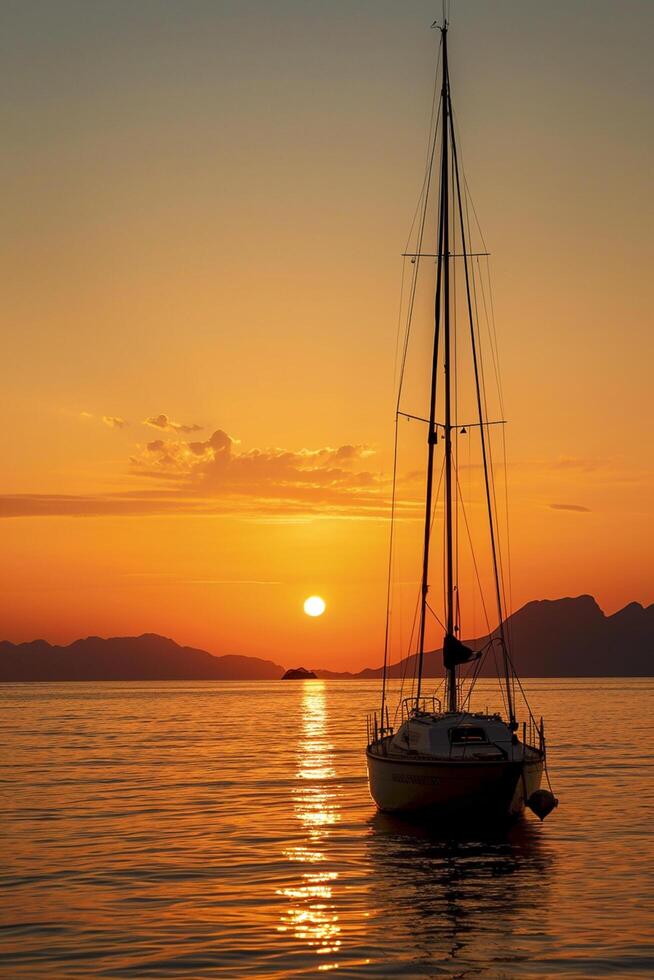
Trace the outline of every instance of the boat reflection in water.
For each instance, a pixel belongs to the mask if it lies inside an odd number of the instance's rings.
[[[287,849],[283,853],[288,860],[306,865],[297,883],[278,890],[277,894],[289,899],[289,905],[281,917],[280,932],[292,931],[295,938],[305,944],[316,954],[324,956],[338,952],[341,945],[340,929],[332,892],[339,873],[329,868],[324,845],[334,826],[340,819],[335,772],[332,762],[333,746],[328,739],[325,682],[320,680],[303,681],[301,732],[299,740],[296,777],[298,785],[292,790],[295,815],[307,837],[305,842]],[[320,965],[324,969],[329,968],[326,961]]]
[[[548,925],[537,909],[547,909],[553,856],[538,827],[521,817],[513,826],[484,834],[483,838],[461,831],[434,831],[421,824],[378,812],[369,822],[368,857],[378,903],[376,923],[392,923],[392,929],[380,929],[380,934],[369,939],[377,948],[378,962],[386,957],[399,971],[411,976],[441,975],[449,976],[524,976],[532,972],[535,928],[542,942]]]

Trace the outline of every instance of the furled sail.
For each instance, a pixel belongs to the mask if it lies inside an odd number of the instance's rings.
[[[444,665],[446,669],[452,669],[457,665],[480,659],[481,651],[476,652],[465,645],[453,635],[447,633],[444,638],[443,649],[443,655]]]

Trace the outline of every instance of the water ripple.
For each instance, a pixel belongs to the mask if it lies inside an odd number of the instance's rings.
[[[654,973],[652,936],[651,817],[653,800],[652,680],[530,680],[532,698],[549,723],[552,774],[561,805],[543,826],[529,816],[501,834],[443,836],[423,826],[375,813],[368,796],[362,748],[365,712],[377,701],[376,685],[368,682],[85,684],[1,685],[0,740],[5,749],[0,767],[3,861],[0,876],[0,974],[9,978],[71,977],[254,978],[320,977],[337,969],[339,977],[651,977]],[[491,703],[491,688],[480,682],[480,703]]]

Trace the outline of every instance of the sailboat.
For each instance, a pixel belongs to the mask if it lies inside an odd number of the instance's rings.
[[[430,185],[438,189],[436,252],[423,252],[422,232],[411,258],[414,277],[419,274],[421,264],[435,266],[434,327],[431,354],[428,415],[403,413],[400,392],[397,403],[391,553],[397,488],[397,428],[400,417],[415,419],[426,428],[426,470],[421,575],[419,589],[413,694],[400,700],[393,720],[389,714],[389,604],[387,611],[381,710],[368,716],[367,762],[370,793],[380,811],[400,813],[423,813],[436,820],[462,816],[483,823],[517,816],[527,806],[542,820],[558,803],[551,791],[540,787],[547,761],[543,718],[536,720],[524,696],[525,719],[519,723],[516,693],[524,695],[509,652],[491,453],[490,425],[498,424],[487,419],[479,334],[476,326],[473,259],[478,253],[471,251],[466,192],[453,117],[448,56],[448,24],[445,20],[440,29],[440,99],[431,132],[422,223],[424,227]],[[474,430],[478,434],[483,478],[481,495],[487,524],[493,597],[499,624],[475,650],[463,643],[457,553],[457,509],[460,505],[455,440]],[[442,519],[444,623],[443,645],[444,697],[426,695],[424,674],[428,620],[434,611],[430,603],[430,554],[437,525],[436,462],[443,477]],[[463,425],[455,415],[457,405],[456,324],[454,287],[462,285],[462,305],[468,322],[470,383],[476,419]],[[497,667],[504,711],[472,710],[472,692],[484,659],[492,651]],[[439,167],[439,181],[431,179]],[[389,561],[389,598],[392,565]]]

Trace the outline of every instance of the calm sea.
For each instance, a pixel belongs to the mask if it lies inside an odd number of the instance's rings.
[[[551,777],[561,805],[542,826],[530,813],[508,832],[489,836],[449,835],[376,814],[367,793],[364,753],[366,710],[377,705],[377,685],[365,682],[46,684],[0,686],[1,799],[2,825],[0,973],[5,977],[283,978],[320,976],[336,969],[339,977],[650,977],[654,975],[652,876],[654,680],[528,680],[533,707],[548,720]],[[493,699],[481,687],[476,707]]]

